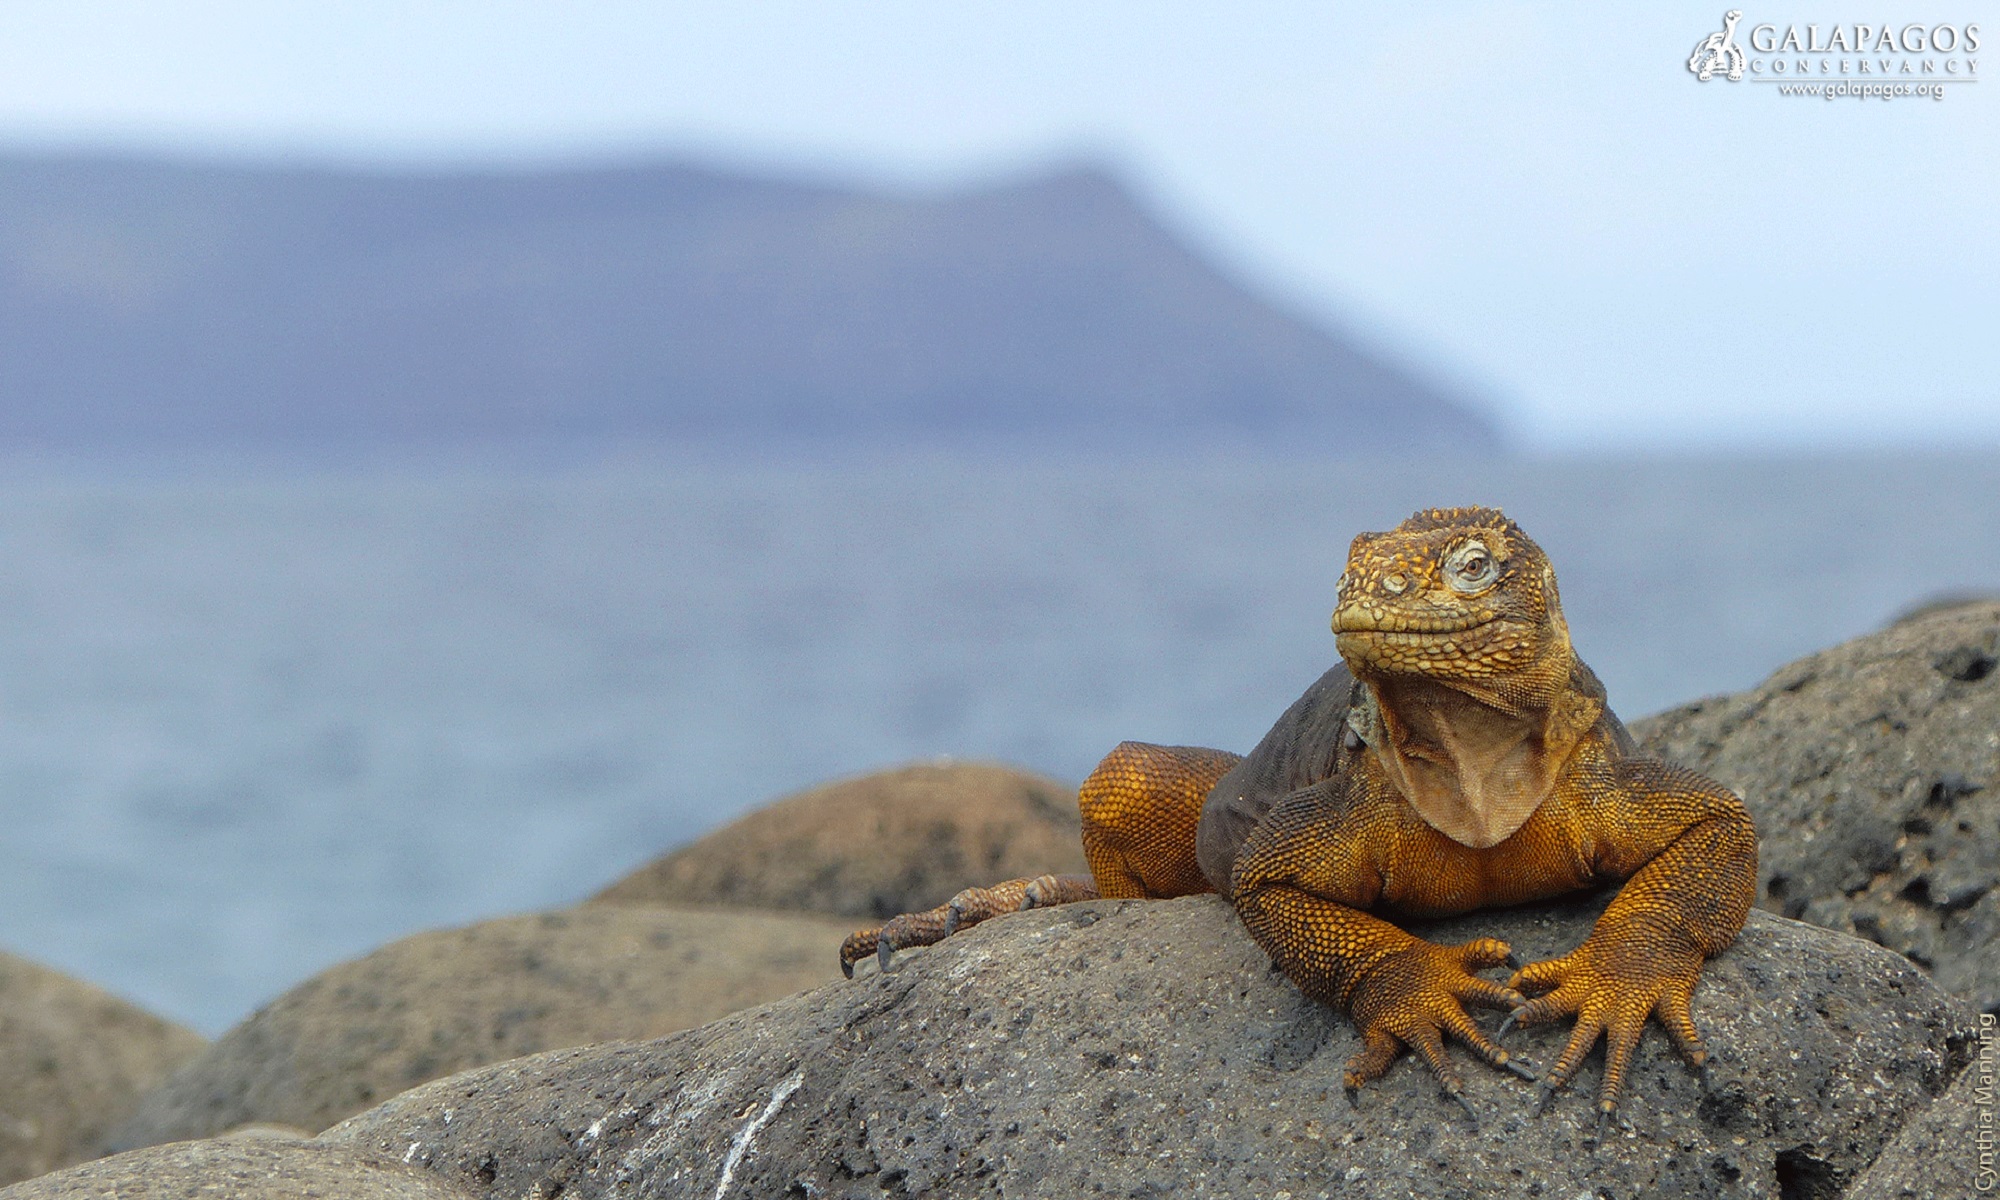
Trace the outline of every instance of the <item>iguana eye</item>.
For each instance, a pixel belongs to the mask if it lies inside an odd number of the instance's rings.
[[[1498,568],[1486,546],[1474,540],[1453,551],[1444,564],[1446,581],[1453,590],[1466,594],[1476,593],[1490,585],[1497,578]]]

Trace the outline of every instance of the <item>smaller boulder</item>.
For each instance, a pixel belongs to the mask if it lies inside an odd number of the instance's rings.
[[[1038,775],[994,764],[941,762],[917,764],[835,782],[779,799],[635,871],[592,898],[595,903],[721,903],[744,907],[822,912],[875,920],[937,906],[965,887],[1048,873],[1084,873],[1075,787]]]
[[[81,1197],[115,1197],[119,1200],[187,1200],[194,1197],[225,1197],[229,1200],[420,1200],[464,1200],[467,1195],[439,1176],[357,1148],[271,1134],[179,1143],[134,1151],[35,1178],[0,1190],[0,1200],[76,1200]]]
[[[314,1132],[401,1091],[452,1072],[546,1050],[608,1040],[654,1038],[826,982],[838,975],[835,951],[846,923],[786,914],[607,906],[493,920],[463,928],[421,933],[324,972],[293,989],[221,1037],[154,1091],[105,1139],[104,1150],[121,1150],[181,1139],[210,1137],[247,1124],[276,1123]]]
[[[35,1176],[86,1158],[108,1127],[131,1111],[141,1095],[158,1084],[176,1066],[202,1050],[204,1041],[198,1034],[146,1012],[95,987],[23,959],[0,952],[0,1185]]]

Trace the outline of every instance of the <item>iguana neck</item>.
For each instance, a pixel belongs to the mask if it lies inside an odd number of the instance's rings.
[[[1481,849],[1504,841],[1523,825],[1553,789],[1561,770],[1602,712],[1602,701],[1578,690],[1569,680],[1574,658],[1565,654],[1565,662],[1546,662],[1531,674],[1555,686],[1496,689],[1489,685],[1450,685],[1415,676],[1364,676],[1364,706],[1374,710],[1360,719],[1374,728],[1358,730],[1376,764],[1427,823],[1460,844]]]

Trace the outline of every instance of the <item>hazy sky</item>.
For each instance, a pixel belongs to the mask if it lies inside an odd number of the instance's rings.
[[[1526,442],[1547,448],[1973,441],[2000,444],[2000,82],[1949,85],[1945,99],[1791,98],[1765,82],[1697,81],[1684,64],[1700,39],[1722,27],[1721,5],[1398,4],[1367,11],[1324,3],[868,2],[559,3],[7,0],[0,8],[0,140],[409,161],[590,157],[659,150],[923,187],[953,186],[1077,156],[1111,160],[1169,220],[1261,290],[1306,313],[1336,317],[1483,390]],[[1787,8],[1747,8],[1735,40],[1755,60],[1754,25],[1839,27],[1971,24],[2000,39],[2000,24],[1979,4],[1820,0]],[[1783,54],[1833,63],[1832,82],[1882,82],[1883,75],[1838,74],[1842,60],[1968,66],[1957,51]]]

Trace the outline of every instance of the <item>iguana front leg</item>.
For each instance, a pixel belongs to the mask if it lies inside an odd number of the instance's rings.
[[[1406,1046],[1422,1055],[1442,1089],[1477,1119],[1465,1097],[1463,1076],[1444,1051],[1447,1037],[1464,1043],[1488,1063],[1534,1079],[1534,1072],[1482,1032],[1466,1012],[1465,1004],[1519,1010],[1528,1002],[1518,991],[1472,972],[1514,961],[1507,944],[1487,937],[1450,947],[1425,941],[1363,911],[1382,898],[1381,868],[1396,821],[1383,806],[1349,802],[1342,782],[1330,781],[1288,796],[1245,844],[1233,877],[1232,900],[1247,929],[1306,995],[1346,1010],[1361,1036],[1362,1046],[1345,1067],[1344,1085],[1352,1102],[1361,1086],[1383,1075]]]
[[[1602,848],[1604,875],[1630,878],[1582,944],[1568,954],[1521,968],[1508,985],[1539,997],[1518,1007],[1503,1025],[1544,1023],[1573,1013],[1577,1019],[1567,1046],[1545,1077],[1543,1104],[1572,1078],[1601,1035],[1606,1043],[1605,1065],[1597,1103],[1600,1121],[1615,1111],[1631,1059],[1649,1016],[1657,1018],[1685,1057],[1701,1068],[1708,1054],[1691,1016],[1691,999],[1706,960],[1730,945],[1743,925],[1755,894],[1757,843],[1751,819],[1737,796],[1690,772],[1650,760],[1629,760],[1619,765],[1622,804],[1580,807],[1581,836]]]
[[[1362,1048],[1347,1063],[1342,1081],[1352,1103],[1359,1088],[1383,1075],[1406,1046],[1422,1055],[1442,1089],[1478,1121],[1464,1094],[1464,1077],[1444,1051],[1446,1037],[1463,1042],[1488,1063],[1532,1079],[1534,1072],[1482,1032],[1465,1011],[1465,1003],[1516,1010],[1528,1002],[1518,991],[1471,973],[1510,961],[1510,948],[1499,939],[1483,938],[1450,947],[1426,941],[1355,909],[1282,884],[1255,884],[1237,894],[1236,905],[1247,928],[1306,995],[1347,1010],[1362,1038]]]

